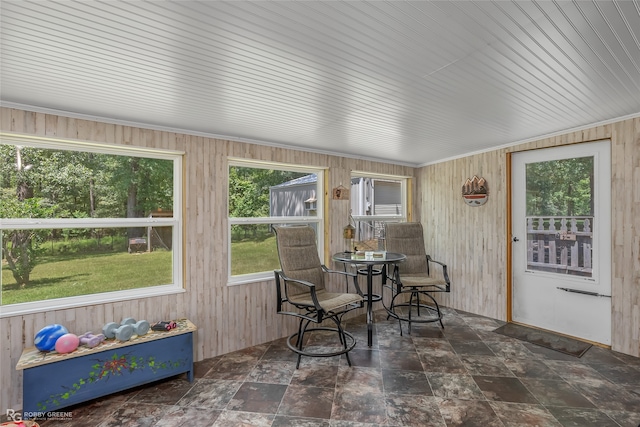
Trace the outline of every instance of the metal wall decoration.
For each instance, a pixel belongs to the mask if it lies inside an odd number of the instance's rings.
[[[488,199],[488,186],[486,180],[483,178],[479,178],[474,175],[472,179],[467,179],[465,183],[462,187],[462,195],[465,202],[468,206],[476,207],[484,205]]]

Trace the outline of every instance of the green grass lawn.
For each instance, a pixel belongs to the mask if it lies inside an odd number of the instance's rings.
[[[41,256],[38,263],[31,274],[30,283],[27,287],[19,289],[6,263],[2,266],[2,305],[83,295],[167,284],[172,282],[171,259],[171,252],[159,250],[149,253],[85,253],[77,252],[53,256]],[[263,239],[246,239],[232,243],[232,274],[237,275],[279,269],[279,262],[274,235]]]
[[[155,251],[150,253],[141,253],[131,254],[127,253],[83,254],[59,255],[55,257],[43,257],[31,273],[29,286],[19,289],[8,267],[3,264],[2,271],[2,305],[58,298],[168,284],[172,282],[171,251]]]
[[[275,236],[272,236],[262,239],[254,240],[248,239],[232,243],[232,275],[236,275],[260,272],[265,271],[272,271],[279,268],[279,259],[278,257]]]

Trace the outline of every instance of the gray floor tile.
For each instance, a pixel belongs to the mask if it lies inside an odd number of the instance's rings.
[[[350,354],[351,368],[344,356],[316,358],[302,357],[299,370],[295,368],[297,357],[287,346],[285,338],[194,363],[196,381],[191,383],[182,375],[68,408],[71,420],[37,420],[42,427],[93,426],[138,426],[159,427],[183,425],[210,426],[336,427],[467,426],[495,427],[560,426],[637,427],[640,423],[640,359],[598,347],[591,347],[580,359],[491,332],[505,322],[444,307],[443,330],[438,323],[416,324],[409,335],[405,324],[402,338],[396,320],[387,320],[385,310],[374,311],[373,346],[367,347],[367,327],[364,315],[345,320],[345,328],[356,337],[357,344]],[[314,333],[306,342],[319,349],[335,346],[335,334]]]

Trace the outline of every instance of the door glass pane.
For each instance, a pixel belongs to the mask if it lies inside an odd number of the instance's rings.
[[[527,240],[527,269],[532,270],[585,277],[592,277],[592,251],[594,223],[594,157],[581,157],[526,164],[526,218]]]

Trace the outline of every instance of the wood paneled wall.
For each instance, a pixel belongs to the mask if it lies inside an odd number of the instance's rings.
[[[90,121],[5,108],[0,108],[0,129],[7,132],[155,148],[185,151],[185,228],[186,240],[185,249],[186,293],[83,307],[0,319],[1,340],[0,381],[0,408],[21,409],[22,374],[14,369],[24,347],[32,346],[35,333],[46,324],[61,323],[74,332],[99,331],[103,324],[130,316],[139,319],[156,320],[187,317],[197,325],[195,359],[200,360],[280,338],[295,330],[294,319],[276,314],[274,280],[227,287],[228,232],[227,227],[227,156],[323,167],[328,168],[328,188],[349,184],[351,170],[411,176],[415,169],[402,166],[243,143]],[[343,250],[342,230],[348,218],[349,201],[326,199],[329,222],[325,237],[327,254]]]
[[[507,153],[512,152],[606,139],[611,139],[612,161],[612,308],[612,349],[640,357],[640,117],[501,149],[424,167],[416,172],[421,219],[425,227],[427,251],[437,259],[441,259],[449,264],[452,287],[451,294],[441,296],[441,301],[447,306],[503,320],[507,317],[507,191]],[[474,175],[486,178],[489,189],[489,200],[484,206],[471,208],[464,204],[461,195],[461,188],[465,181]]]
[[[421,221],[424,227],[427,252],[437,259],[447,263],[452,284],[452,293],[439,296],[446,306],[503,320],[506,318],[506,210],[506,167],[503,153],[495,151],[427,166],[416,172],[421,202]],[[488,184],[489,198],[485,205],[471,208],[462,200],[462,184],[475,175],[485,178]]]
[[[0,130],[17,133],[185,151],[185,226],[186,242],[185,249],[186,293],[111,304],[103,304],[0,319],[2,338],[0,353],[0,408],[21,408],[22,374],[14,369],[23,347],[33,345],[34,334],[47,323],[62,323],[72,331],[99,330],[104,323],[128,316],[150,320],[187,317],[197,325],[195,357],[200,360],[283,337],[294,329],[294,321],[275,314],[273,280],[227,287],[227,156],[328,167],[328,189],[349,182],[351,170],[417,177],[412,186],[413,218],[425,224],[428,252],[449,263],[452,279],[452,293],[442,297],[444,305],[499,319],[506,319],[507,183],[506,152],[608,138],[612,139],[613,183],[613,223],[621,225],[613,230],[613,349],[640,357],[640,118],[547,139],[415,169],[401,166],[333,156],[76,119],[0,107]],[[328,225],[325,238],[327,254],[343,249],[342,230],[348,218],[349,201],[327,199]],[[484,206],[477,208],[466,207],[461,198],[461,185],[475,174],[488,180],[490,197]]]

